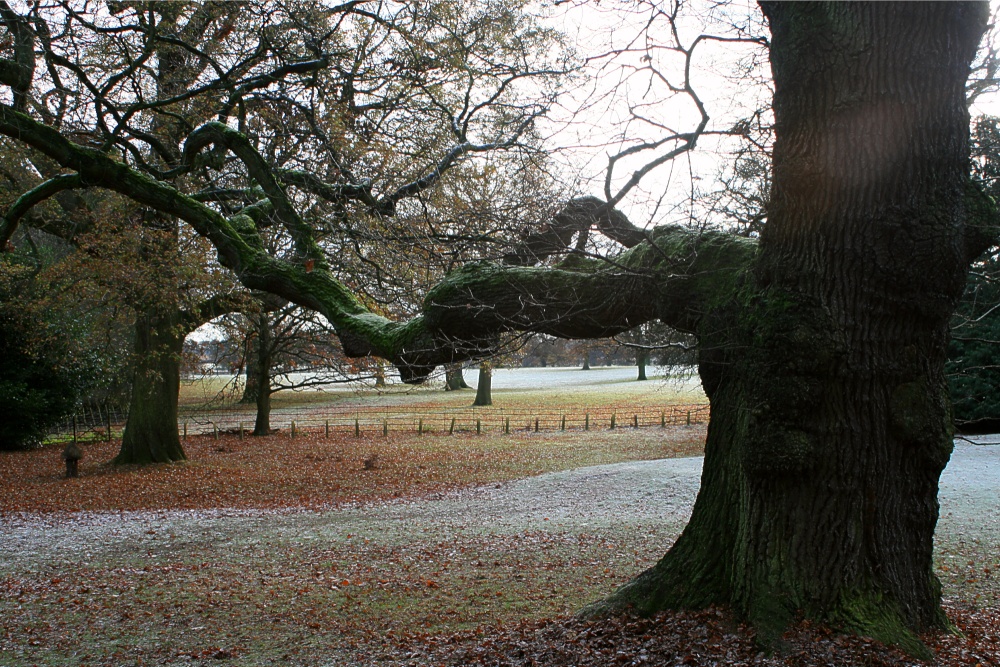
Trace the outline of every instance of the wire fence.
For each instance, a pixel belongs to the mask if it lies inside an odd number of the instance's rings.
[[[439,406],[373,406],[342,408],[331,406],[274,409],[269,417],[272,430],[294,434],[321,432],[325,436],[340,434],[371,435],[397,433],[426,434],[544,432],[659,427],[704,424],[709,420],[709,406],[704,404],[656,406],[613,405],[561,410],[551,408],[469,407],[446,409]],[[121,405],[110,405],[88,406],[50,431],[50,438],[70,438],[85,440],[108,440],[121,436],[128,413]],[[177,426],[183,438],[209,434],[217,436],[221,433],[245,433],[254,429],[255,413],[251,408],[232,407],[228,409],[181,409]]]
[[[709,416],[709,406],[704,404],[659,406],[605,406],[571,410],[494,407],[443,409],[439,407],[390,406],[378,408],[350,409],[280,409],[271,414],[270,427],[294,434],[306,432],[321,432],[326,435],[347,433],[357,435],[401,433],[433,434],[470,432],[481,433],[543,432],[628,428],[663,427],[670,425],[691,425],[707,423]],[[185,437],[207,433],[242,432],[254,429],[254,413],[250,411],[214,411],[182,413],[180,426]]]

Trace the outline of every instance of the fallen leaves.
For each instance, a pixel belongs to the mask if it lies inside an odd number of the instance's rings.
[[[486,628],[448,636],[392,635],[393,645],[381,657],[406,655],[409,661],[401,664],[497,667],[603,667],[612,665],[764,667],[805,667],[861,665],[868,667],[913,667],[926,664],[947,667],[994,667],[1000,663],[1000,610],[962,610],[949,606],[949,616],[965,636],[935,633],[922,639],[937,654],[933,663],[920,662],[898,650],[862,637],[839,634],[807,622],[799,622],[784,634],[781,645],[771,655],[761,651],[751,628],[736,622],[729,613],[720,609],[666,612],[647,618],[622,616],[593,621],[564,618]]]
[[[295,439],[283,434],[241,440],[234,435],[194,437],[184,443],[188,462],[140,467],[117,467],[107,464],[116,454],[119,443],[85,443],[79,478],[66,479],[58,445],[25,452],[0,452],[0,513],[231,508],[248,509],[325,508],[344,503],[426,496],[468,486],[506,481],[562,469],[622,461],[699,455],[703,447],[705,428],[680,426],[634,432],[503,435],[422,435],[400,433],[389,436],[334,434],[328,439],[320,432],[301,432]]]
[[[566,616],[653,563],[675,534],[658,525],[564,533],[553,518],[545,528],[490,535],[464,528],[447,540],[413,525],[405,543],[354,528],[337,540],[315,540],[301,531],[289,536],[273,526],[283,512],[402,497],[430,497],[464,485],[492,483],[552,469],[699,451],[703,430],[680,427],[666,432],[630,432],[509,437],[442,436],[326,439],[316,434],[249,439],[202,437],[187,442],[190,463],[135,469],[108,468],[99,463],[114,456],[114,445],[88,445],[81,479],[63,480],[56,448],[0,456],[1,512],[56,512],[32,515],[42,531],[47,521],[66,521],[64,510],[244,508],[277,511],[222,541],[179,540],[168,522],[141,529],[143,549],[0,570],[0,664],[214,664],[218,662],[303,665],[351,664],[509,666],[702,665],[910,667],[919,663],[893,649],[801,622],[789,631],[778,654],[767,656],[758,649],[752,632],[718,609],[586,622]],[[963,635],[937,634],[923,638],[944,667],[1000,666],[1000,612],[951,601],[946,610]],[[957,550],[949,561],[963,585],[995,579],[996,560],[971,559]],[[377,450],[378,467],[364,471],[364,460]]]

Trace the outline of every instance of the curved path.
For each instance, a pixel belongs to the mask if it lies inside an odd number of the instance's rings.
[[[594,531],[654,524],[679,531],[687,519],[698,488],[702,458],[688,458],[625,463],[563,471],[490,487],[480,487],[421,500],[333,508],[325,511],[239,511],[235,510],[89,513],[69,515],[22,514],[0,517],[0,572],[29,569],[39,562],[78,562],[118,553],[167,554],[199,542],[223,548],[272,536],[293,542],[346,539],[348,535],[377,537],[381,541],[405,543],[417,537],[444,539],[456,533],[518,533],[530,530]],[[971,539],[982,545],[1000,544],[1000,445],[978,445],[958,440],[952,459],[942,476],[940,488],[941,517],[938,530],[938,540]]]

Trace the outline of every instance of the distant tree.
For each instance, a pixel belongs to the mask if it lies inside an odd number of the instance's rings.
[[[487,406],[492,405],[492,378],[493,366],[491,362],[487,360],[480,362],[479,367],[477,389],[476,396],[473,403],[474,406]]]
[[[955,420],[960,428],[967,431],[1000,429],[1000,249],[995,245],[974,262],[967,281],[964,295],[952,320],[948,361],[946,368]],[[986,192],[996,200],[1000,198],[1000,117],[980,117],[974,122],[971,143],[973,173]]]
[[[1000,260],[995,253],[977,261],[973,266],[965,292],[953,320],[951,341],[946,369],[956,424],[964,431],[993,431],[1000,428],[1000,282]]]
[[[463,367],[461,363],[445,365],[445,391],[451,391],[470,388],[466,382],[463,375]]]
[[[311,388],[318,389],[332,385],[377,377],[378,364],[367,364],[372,367],[363,369],[343,356],[337,346],[331,344],[334,333],[320,316],[293,304],[282,305],[263,296],[237,313],[225,316],[217,322],[237,358],[229,360],[238,372],[244,369],[247,385],[253,377],[254,386],[243,393],[244,400],[249,394],[256,409],[254,436],[270,435],[271,397],[278,392]]]

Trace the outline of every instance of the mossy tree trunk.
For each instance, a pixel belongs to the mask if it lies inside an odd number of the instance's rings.
[[[135,369],[132,385],[129,412],[123,435],[120,451],[114,460],[115,464],[140,464],[172,462],[185,459],[178,432],[178,399],[181,357],[186,330],[181,324],[179,314],[165,315],[141,312],[136,321],[134,343]]]
[[[662,561],[591,611],[633,604],[642,610],[729,603],[772,636],[799,612],[921,651],[916,632],[945,626],[938,581],[932,570],[932,539],[938,514],[937,483],[953,444],[943,367],[949,317],[961,292],[966,267],[977,251],[965,208],[968,124],[963,85],[985,20],[985,7],[959,4],[821,3],[768,3],[763,6],[771,24],[776,120],[773,201],[748,283],[702,323],[700,373],[712,407],[702,485],[689,525]]]
[[[486,361],[482,361],[479,366],[477,391],[473,406],[487,406],[492,405],[492,364]]]

